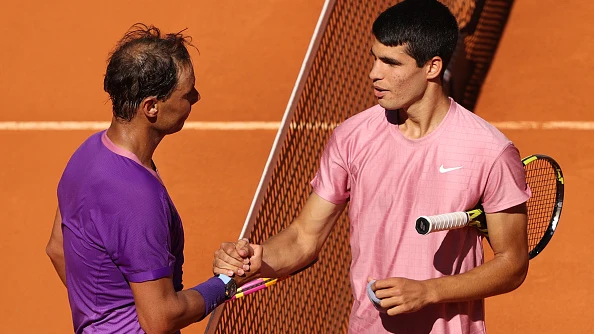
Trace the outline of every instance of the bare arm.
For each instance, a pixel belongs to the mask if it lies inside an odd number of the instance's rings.
[[[490,241],[494,254],[493,259],[465,273],[456,275],[422,281],[414,281],[396,278],[392,279],[379,280],[375,283],[376,295],[379,299],[386,298],[382,303],[382,307],[394,307],[387,312],[391,315],[415,311],[431,303],[455,302],[475,300],[509,292],[520,286],[526,277],[528,266],[527,221],[526,206],[523,204],[498,213],[487,214]]]
[[[528,269],[527,218],[525,205],[521,205],[502,212],[487,215],[490,243],[494,253],[494,258],[484,264],[473,269],[466,273],[434,280],[428,282],[438,302],[463,301],[474,300],[509,292],[520,286],[526,277]]]
[[[301,212],[289,227],[268,239],[263,245],[262,266],[262,274],[267,277],[285,276],[306,266],[316,259],[331,230],[345,208],[347,204],[336,205],[320,197],[316,193],[312,193],[305,204]]]
[[[143,330],[148,334],[157,333],[173,333],[191,324],[201,320],[225,300],[225,287],[223,281],[213,277],[194,288],[176,292],[173,287],[172,276],[163,278],[139,283],[130,282],[139,322]],[[237,284],[245,284],[245,278],[234,278]]]
[[[46,253],[50,258],[55,269],[64,285],[66,286],[66,281],[65,266],[63,244],[63,237],[61,227],[61,214],[59,208],[56,211],[54,222],[50,238],[46,247]]]
[[[280,277],[288,275],[306,266],[316,259],[324,243],[340,215],[346,207],[346,203],[338,205],[325,200],[316,194],[312,193],[298,216],[287,228],[270,238],[258,250],[259,245],[250,245],[256,250],[250,249],[244,241],[237,244],[231,243],[223,243],[220,250],[215,253],[215,259],[213,265],[213,272],[229,275],[234,274],[243,275],[244,258],[251,256],[248,277]],[[257,254],[263,254],[259,259]]]
[[[129,283],[133,294],[140,325],[145,332],[150,334],[155,333],[172,333],[197,321],[204,316],[205,306],[203,298],[197,291],[190,289],[177,292],[174,289],[171,277],[164,278],[140,283]]]

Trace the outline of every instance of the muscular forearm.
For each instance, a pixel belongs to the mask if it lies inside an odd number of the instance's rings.
[[[139,321],[142,327],[148,334],[155,333],[171,333],[186,327],[204,317],[205,307],[204,300],[198,292],[193,290],[185,290],[176,293],[175,297],[161,304],[159,309],[149,313],[152,319],[148,319],[148,313],[139,313]]]
[[[268,239],[261,245],[248,246],[247,240],[241,240],[236,243],[223,243],[220,250],[215,252],[215,260],[212,271],[216,274],[224,274],[230,276],[236,275],[243,276],[246,269],[246,279],[252,279],[260,277],[281,277],[289,275],[311,264],[317,257],[333,226],[347,204],[335,204],[324,199],[312,192],[298,217],[284,230]],[[247,265],[248,257],[251,264]]]
[[[480,299],[512,291],[521,285],[526,276],[528,268],[527,223],[526,208],[524,203],[497,213],[487,214],[487,219],[489,226],[490,243],[494,253],[493,259],[463,274],[426,281],[433,297],[437,302],[464,301]]]
[[[130,283],[135,301],[139,322],[144,331],[148,333],[171,333],[181,329],[197,321],[201,320],[225,299],[225,286],[222,281],[214,277],[199,285],[190,289],[177,292],[173,291],[172,279],[170,277],[161,279],[139,283]]]
[[[261,277],[281,277],[286,276],[310,264],[316,259],[323,242],[318,245],[318,241],[303,235],[299,230],[298,221],[286,229],[267,240],[263,245],[263,252],[261,272]]]
[[[509,292],[519,287],[524,280],[526,276],[528,268],[528,256],[519,256],[522,258],[507,256],[502,254],[496,255],[492,260],[465,273],[457,275],[450,276],[424,281],[427,285],[431,303],[454,302],[460,302],[481,299],[492,296]]]
[[[325,200],[313,192],[301,212],[289,227],[266,241],[263,245],[262,267],[260,271],[262,277],[280,277],[288,275],[310,264],[316,259],[334,224],[346,206],[346,203],[338,205]]]

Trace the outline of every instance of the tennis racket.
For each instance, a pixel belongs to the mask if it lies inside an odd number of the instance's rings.
[[[232,301],[243,297],[256,292],[267,288],[279,282],[287,279],[297,274],[310,267],[317,262],[317,258],[315,261],[303,268],[287,276],[278,278],[260,278],[249,282],[238,288],[234,296],[227,300],[226,302]]]
[[[530,259],[534,258],[546,247],[556,230],[562,210],[564,194],[564,178],[560,167],[554,159],[545,155],[535,154],[522,159],[526,173],[527,184],[532,189],[532,197],[527,201],[528,217],[528,232],[529,254]],[[421,216],[416,221],[416,231],[423,235],[434,232],[471,226],[476,228],[488,238],[488,230],[484,213],[481,206],[472,210],[464,212],[456,212],[431,216]]]

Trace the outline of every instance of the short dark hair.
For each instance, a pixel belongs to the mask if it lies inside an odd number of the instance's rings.
[[[421,67],[434,56],[440,56],[444,63],[442,74],[451,58],[456,46],[458,37],[458,25],[455,17],[445,5],[436,0],[406,0],[386,9],[374,22],[372,31],[376,39],[385,46],[398,46],[405,45],[410,56],[416,60],[418,66]]]
[[[133,118],[138,107],[145,98],[155,96],[160,100],[165,100],[170,97],[178,83],[180,70],[187,65],[192,66],[191,58],[186,46],[191,45],[191,37],[185,36],[181,32],[162,35],[159,29],[153,26],[138,23],[133,25],[116,46],[114,51],[110,54],[104,81],[104,89],[109,95],[112,102],[114,116],[129,121]]]

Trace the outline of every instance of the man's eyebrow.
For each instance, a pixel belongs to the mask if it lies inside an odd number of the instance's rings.
[[[371,49],[370,47],[370,54],[375,57],[379,59],[383,62],[387,64],[396,65],[401,65],[402,63],[402,62],[394,58],[383,56],[377,57],[373,51],[372,47]]]
[[[390,57],[382,56],[383,57],[378,57],[381,61],[387,64],[396,65],[400,65],[403,63],[395,59]]]

